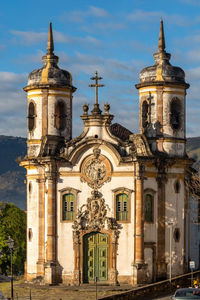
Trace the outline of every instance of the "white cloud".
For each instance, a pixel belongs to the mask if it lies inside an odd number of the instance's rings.
[[[98,17],[104,18],[109,16],[109,13],[104,9],[98,7],[92,6],[90,6],[88,11],[88,15]]]
[[[11,72],[0,72],[0,79],[1,83],[7,84],[14,83],[18,83],[24,81],[27,76],[27,74],[18,74]]]
[[[199,0],[180,0],[178,1],[189,5],[197,6],[200,6],[200,4]]]
[[[122,22],[121,23],[117,22],[100,22],[102,23],[98,22],[100,23],[96,23],[93,28],[93,29],[108,30],[115,30],[124,29],[128,27]]]
[[[166,14],[165,12],[161,11],[151,11],[139,10],[135,10],[127,16],[127,19],[130,21],[135,22],[139,22],[152,23],[158,22],[159,19],[161,19],[161,17],[168,22],[168,23],[173,24],[180,26],[188,26],[192,21],[189,20],[188,17],[182,15],[174,14]]]
[[[87,10],[84,11],[78,10],[73,11],[69,12],[70,11],[65,12],[61,15],[60,19],[64,22],[67,20],[77,23],[83,23],[85,20],[86,19],[90,17],[101,18],[105,18],[109,16],[109,13],[105,9],[94,6],[89,6]]]
[[[63,32],[54,31],[54,42],[57,43],[68,43],[72,44],[89,45],[89,44],[100,47],[101,43],[99,40],[94,37],[90,36],[81,37],[71,36],[61,33]],[[43,32],[39,33],[35,32],[18,31],[12,30],[11,32],[20,43],[28,46],[39,43],[39,42],[44,41],[48,42],[47,41],[48,34]]]
[[[11,34],[15,36],[15,38],[20,38],[18,39],[22,42],[20,43],[25,43],[25,44],[30,46],[34,44],[39,43],[47,39],[47,33],[41,32],[41,33],[30,31],[26,31],[10,30]]]

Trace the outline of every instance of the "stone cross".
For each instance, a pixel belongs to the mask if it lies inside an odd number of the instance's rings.
[[[95,80],[95,84],[90,84],[89,87],[95,87],[95,104],[98,104],[98,87],[102,87],[105,85],[101,84],[98,84],[98,81],[104,78],[100,77],[98,77],[98,73],[96,70],[95,75],[95,76],[90,78],[91,80]]]

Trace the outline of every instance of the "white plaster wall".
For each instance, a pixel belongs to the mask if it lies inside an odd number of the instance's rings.
[[[171,142],[164,142],[163,145],[164,151],[170,155],[172,156],[176,155],[177,156],[184,156],[185,152],[185,143]]]
[[[67,97],[56,96],[52,96],[51,93],[48,97],[48,134],[51,135],[63,136],[67,139],[69,139],[71,134],[71,128],[72,124],[71,115],[70,98],[70,94],[68,93],[69,94],[65,96]],[[67,114],[66,121],[66,129],[60,132],[55,126],[55,106],[57,101],[62,101],[65,103],[66,109],[66,116]]]
[[[169,137],[174,136],[172,137],[181,138],[185,138],[185,96],[176,93],[182,91],[180,90],[176,90],[168,88],[169,89],[165,89],[165,91],[169,91],[172,93],[163,93],[163,126],[164,136]],[[181,116],[181,128],[178,130],[174,131],[170,125],[170,105],[173,98],[174,98],[177,97],[180,101],[182,109]]]
[[[28,98],[28,102],[27,107],[28,108],[30,102],[33,102],[35,105],[35,112],[36,116],[35,121],[35,129],[32,131],[30,132],[28,129],[28,140],[31,139],[41,139],[42,129],[42,96],[34,96],[36,92],[30,92],[29,91],[28,96],[32,97],[30,98],[32,99]],[[28,117],[28,113],[27,111],[27,115]],[[37,94],[39,93],[38,91]]]
[[[114,192],[111,190],[122,187],[127,188],[133,191],[131,194],[131,222],[126,224],[122,222],[122,228],[120,231],[119,243],[117,261],[117,269],[120,275],[132,275],[133,271],[131,266],[133,262],[134,256],[134,196],[135,198],[134,189],[134,177],[123,177],[117,176],[112,178],[111,181],[104,184],[99,190],[105,200],[108,211],[107,216],[114,217]],[[73,248],[72,227],[72,223],[64,222],[60,222],[61,212],[61,202],[60,191],[69,187],[82,191],[78,193],[77,200],[77,209],[87,202],[87,198],[91,196],[91,189],[86,182],[81,182],[79,176],[62,176],[59,181],[57,187],[58,190],[57,195],[57,207],[58,217],[57,221],[58,229],[58,258],[59,262],[63,268],[63,273],[69,275],[73,272],[74,266],[74,253]],[[126,166],[122,167],[116,166],[111,155],[102,150],[102,154],[107,156],[113,164],[114,171],[119,170],[121,171],[126,170],[130,171],[131,167]],[[93,153],[91,148],[83,154],[77,166],[75,166],[74,170],[78,171],[84,158]],[[66,171],[70,169],[63,166],[62,171]],[[133,166],[132,171],[133,173]]]
[[[163,133],[164,137],[185,138],[185,99],[184,90],[180,88],[175,88],[165,87],[163,91]],[[155,137],[157,134],[156,125],[158,118],[157,111],[158,113],[158,103],[157,105],[158,96],[156,88],[149,87],[145,89],[142,89],[139,95],[140,101],[140,132],[142,132],[142,103],[145,98],[149,98],[149,92],[151,92],[152,99],[151,100],[152,104],[151,109],[151,121],[150,119],[152,125],[148,128],[146,133],[145,133],[147,137]],[[181,124],[181,128],[178,130],[172,130],[170,123],[170,108],[171,100],[175,97],[179,98],[181,103],[182,108],[181,119],[182,120]],[[168,142],[164,142],[163,145],[164,151],[170,155],[176,155],[181,156],[185,155],[185,143]],[[152,143],[152,150],[155,151],[157,147],[157,143]]]
[[[66,123],[66,129],[61,132],[61,135],[65,137],[67,140],[70,136],[71,132],[71,113],[70,100],[71,94],[68,92],[62,92],[56,91],[57,95],[51,95],[56,92],[54,90],[49,90],[48,101],[48,134],[51,135],[60,135],[60,131],[56,129],[55,124],[55,103],[59,100],[63,100],[63,101],[66,105],[66,116],[67,114]],[[31,100],[35,105],[35,111],[36,115],[35,122],[35,127],[33,131],[29,132],[29,129],[28,131],[28,139],[41,139],[42,135],[42,92],[40,91],[33,91],[35,90],[28,92],[28,100],[27,109]],[[61,96],[59,96],[59,93],[60,93]],[[28,117],[28,113],[27,111],[27,115]],[[40,96],[37,95],[40,94]]]
[[[199,269],[200,267],[200,225],[198,222],[198,215],[199,211],[198,206],[198,201],[199,201],[197,197],[192,197],[192,195],[189,199],[189,205],[187,214],[186,231],[187,229],[186,239],[186,243],[187,251],[186,256],[188,264],[189,266],[189,261],[195,261],[195,269]]]
[[[152,177],[153,178],[148,178],[148,179],[144,181],[144,196],[145,198],[145,194],[151,193],[154,198],[153,209],[153,214],[154,218],[153,219],[153,223],[149,223],[145,222],[144,225],[144,241],[147,242],[157,242],[157,212],[158,208],[157,203],[157,183],[156,179]],[[153,192],[154,190],[154,194]]]
[[[181,185],[179,193],[175,193],[174,188],[174,184],[177,178],[169,178],[166,184],[166,234],[165,243],[166,247],[165,248],[168,267],[168,271],[169,273],[170,250],[170,229],[167,223],[169,221],[173,223],[172,230],[172,240],[171,238],[172,246],[172,275],[180,274],[183,272],[184,248],[185,248],[184,241],[184,221],[185,217],[184,212],[184,200],[185,196],[184,189],[184,183],[182,179],[179,180]],[[180,229],[180,240],[177,242],[175,241],[173,236],[175,227]]]
[[[151,283],[153,279],[153,250],[150,248],[145,248],[144,251],[144,258],[145,262],[148,266],[148,270],[147,274],[148,282]]]
[[[34,274],[36,273],[36,269],[38,257],[38,216],[39,218],[38,211],[38,183],[34,180],[27,180],[27,185],[28,187],[30,181],[32,185],[32,191],[30,194],[27,190],[27,232],[29,228],[32,228],[32,238],[30,242],[27,234],[27,272],[30,274]]]

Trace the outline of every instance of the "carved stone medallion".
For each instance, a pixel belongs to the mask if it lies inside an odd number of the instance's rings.
[[[94,189],[99,188],[103,185],[103,183],[107,182],[111,180],[111,167],[110,163],[106,157],[102,155],[100,155],[100,149],[98,148],[94,148],[93,152],[94,154],[85,159],[85,160],[82,165],[81,172],[81,180],[88,183],[89,186]]]
[[[89,161],[88,162],[85,166],[85,174],[88,178],[90,180],[93,182],[97,182],[101,180],[105,177],[106,173],[106,167],[104,163],[100,160],[98,159],[94,159]]]

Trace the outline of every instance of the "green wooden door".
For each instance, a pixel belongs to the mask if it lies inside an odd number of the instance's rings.
[[[106,234],[96,233],[92,233],[84,236],[83,245],[84,262],[83,269],[83,281],[86,282],[94,282],[96,276],[97,277],[99,281],[107,281],[108,277],[108,238]]]

